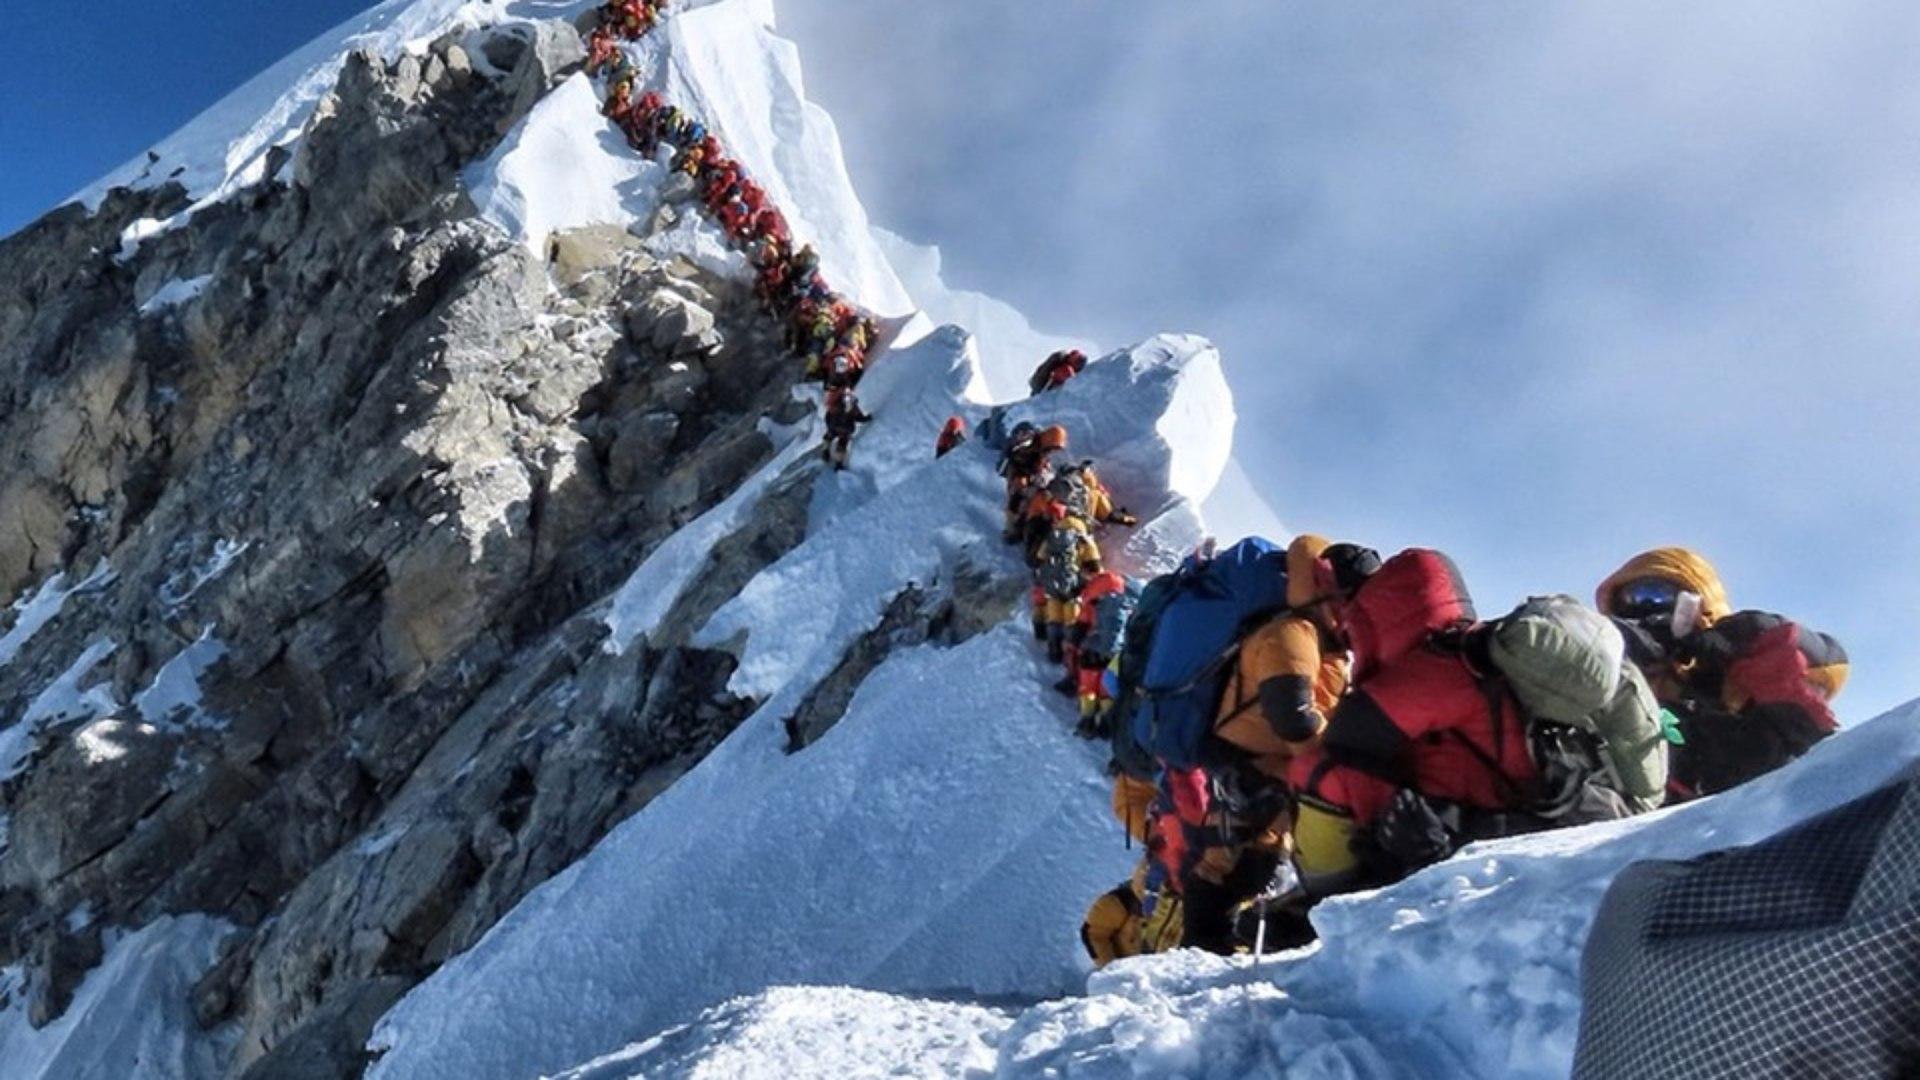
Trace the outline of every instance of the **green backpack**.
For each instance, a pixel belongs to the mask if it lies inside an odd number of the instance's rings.
[[[1640,813],[1660,806],[1668,779],[1669,723],[1640,670],[1627,658],[1624,637],[1610,619],[1569,596],[1534,597],[1492,625],[1490,657],[1527,715],[1531,747],[1545,779],[1555,765],[1580,771],[1567,748],[1584,746],[1589,752],[1579,784],[1595,784],[1619,796],[1627,813]],[[1540,760],[1544,756],[1569,759],[1552,762]]]

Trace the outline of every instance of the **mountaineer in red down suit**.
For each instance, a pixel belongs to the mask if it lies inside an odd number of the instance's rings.
[[[1523,717],[1513,696],[1489,678],[1492,668],[1469,595],[1452,560],[1437,551],[1414,549],[1386,561],[1344,600],[1340,582],[1326,582],[1332,620],[1352,649],[1354,688],[1330,716],[1321,747],[1295,757],[1288,774],[1300,801],[1295,833],[1295,860],[1302,884],[1314,897],[1384,884],[1451,853],[1451,841],[1461,835],[1491,835],[1504,813],[1521,809],[1536,778]],[[1479,828],[1458,821],[1462,814],[1480,819]],[[1322,572],[1336,572],[1323,560]]]

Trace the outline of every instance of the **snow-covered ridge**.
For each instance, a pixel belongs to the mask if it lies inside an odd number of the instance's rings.
[[[579,0],[386,0],[325,33],[239,87],[152,148],[153,159],[144,154],[110,172],[71,198],[94,210],[112,187],[153,187],[170,181],[179,182],[196,201],[218,200],[263,179],[269,150],[290,145],[299,135],[319,101],[330,91],[348,54],[367,49],[389,58],[408,50],[417,51],[444,34],[517,21],[571,16],[590,5]]]
[[[990,449],[976,444],[935,462],[926,438],[948,412],[982,412],[964,399],[976,353],[966,336],[948,329],[887,356],[863,385],[878,418],[857,444],[853,471],[821,478],[807,540],[748,583],[699,636],[710,644],[736,641],[742,658],[730,691],[760,698],[762,707],[707,759],[562,876],[537,890],[475,947],[403,1000],[376,1030],[379,1077],[516,1077],[565,1068],[694,1016],[697,1009],[790,981],[993,998],[1069,993],[1081,985],[1084,961],[1072,931],[1088,898],[1124,876],[1134,856],[1109,818],[1103,751],[1072,737],[1071,706],[1041,689],[1052,677],[1015,609],[1006,623],[953,648],[921,646],[896,653],[865,679],[840,723],[801,754],[787,756],[782,721],[903,589],[948,587],[969,567],[1006,584],[1007,608],[1018,608],[1023,569],[998,539],[1001,490]],[[1109,540],[1137,569],[1166,564],[1200,537],[1193,501],[1207,495],[1220,432],[1187,431],[1162,420],[1213,395],[1214,414],[1231,413],[1214,350],[1198,338],[1165,338],[1099,360],[1068,387],[1014,413],[1062,418],[1147,525]],[[642,566],[646,603],[663,611],[688,576]],[[474,1010],[472,1002],[512,999],[516,1007]]]

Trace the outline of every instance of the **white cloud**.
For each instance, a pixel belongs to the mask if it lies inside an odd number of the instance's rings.
[[[1293,526],[1454,550],[1490,609],[1542,588],[1578,590],[1639,546],[1696,542],[1721,562],[1739,602],[1791,611],[1841,635],[1855,653],[1857,680],[1842,712],[1862,716],[1920,690],[1899,667],[1920,629],[1920,508],[1912,478],[1920,473],[1920,341],[1912,322],[1912,283],[1920,274],[1920,69],[1911,64],[1920,26],[1907,5],[1868,1],[1801,7],[1749,3],[1409,6],[1361,11],[1342,5],[1217,0],[1148,9],[1085,0],[933,6],[855,0],[781,0],[782,30],[800,39],[814,92],[838,117],[857,179],[877,220],[941,243],[956,283],[1005,297],[1041,324],[1115,343],[1164,329],[1205,333],[1221,343],[1240,401],[1240,458]]]

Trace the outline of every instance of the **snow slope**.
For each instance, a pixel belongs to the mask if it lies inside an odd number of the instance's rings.
[[[962,1004],[904,1000],[874,993],[843,990],[778,990],[720,1007],[696,1024],[683,1027],[565,1073],[559,1080],[615,1080],[668,1076],[702,1080],[819,1074],[829,1062],[838,1076],[958,1076],[991,1068],[994,1058],[990,1037],[1007,1026],[1008,1018],[994,1010]],[[857,1061],[847,1059],[848,1047],[859,1047],[866,1053]]]
[[[741,642],[732,691],[764,698],[762,708],[699,766],[567,872],[533,893],[482,941],[404,999],[376,1030],[377,1077],[519,1077],[563,1068],[695,1016],[699,1009],[786,982],[820,982],[899,991],[989,997],[1068,993],[1082,982],[1085,961],[1071,932],[1089,897],[1124,877],[1134,857],[1109,815],[1103,751],[1072,737],[1068,702],[1039,690],[1053,676],[1024,629],[1024,615],[952,649],[921,647],[895,654],[866,679],[841,722],[804,753],[786,756],[781,722],[909,582],[934,588],[966,563],[1018,580],[1021,569],[998,539],[999,484],[983,445],[931,461],[925,418],[961,407],[973,351],[966,336],[945,329],[886,359],[871,378],[877,419],[847,474],[824,477],[807,541],[763,572],[714,615],[701,640]],[[1224,389],[1216,354],[1199,339],[1161,339],[1097,362],[1051,403],[1087,448],[1111,462],[1116,488],[1159,518],[1132,550],[1135,559],[1171,559],[1198,535],[1188,499],[1206,496],[1216,432],[1169,432],[1164,416],[1186,417]],[[636,576],[670,589],[684,577],[644,565]]]
[[[210,1077],[219,1075],[233,1032],[201,1032],[192,1015],[193,985],[217,958],[219,945],[232,930],[223,923],[200,916],[166,917],[116,941],[110,933],[105,962],[85,977],[66,1013],[37,1032],[29,1025],[18,968],[0,969],[0,1002],[13,1002],[0,1008],[0,1074],[11,1080],[122,1080],[133,1077]]]
[[[948,1048],[984,1037],[997,1051],[980,1073],[1010,1078],[1170,1076],[1191,1077],[1560,1077],[1570,1071],[1579,1013],[1578,963],[1589,925],[1607,885],[1623,866],[1642,859],[1678,859],[1758,841],[1920,768],[1920,701],[1832,739],[1795,765],[1719,797],[1632,821],[1480,845],[1389,890],[1330,901],[1314,914],[1324,944],[1259,964],[1187,952],[1123,962],[1091,977],[1084,995],[1030,1007],[1004,1028],[993,1016],[943,1013],[918,1000],[879,1000],[854,1014],[840,1011],[843,991],[787,989],[729,1005],[668,1036],[609,1056],[587,1075],[601,1079],[692,1073],[727,1063],[744,1075],[823,1077],[859,1074],[870,1060],[940,1060]],[[772,1014],[806,1019],[810,1058],[787,1062],[741,1017]]]

